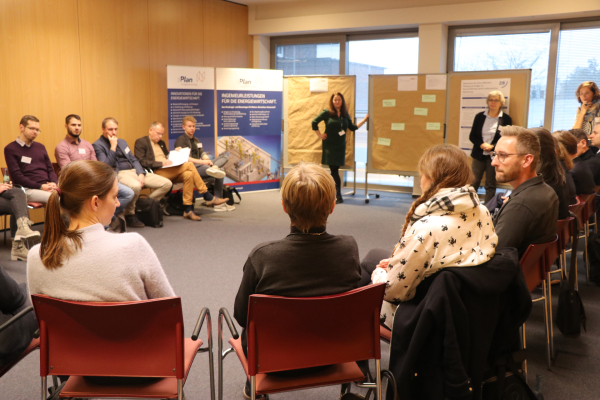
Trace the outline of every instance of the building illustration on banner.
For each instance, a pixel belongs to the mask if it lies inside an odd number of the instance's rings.
[[[253,182],[260,181],[264,179],[268,180],[279,179],[279,161],[272,158],[270,154],[242,136],[221,136],[218,141],[218,154],[228,154],[229,160],[222,168],[226,173],[227,178],[235,182]]]

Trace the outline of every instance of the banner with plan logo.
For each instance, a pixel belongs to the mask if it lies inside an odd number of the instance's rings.
[[[191,114],[196,120],[196,129],[194,135],[200,142],[204,151],[215,156],[215,129],[214,125],[215,87],[214,68],[186,66],[176,66],[168,65],[167,70],[168,108],[168,139],[169,149],[173,149],[175,141],[179,136],[185,134],[182,125],[182,118]]]
[[[216,68],[217,146],[217,154],[227,154],[228,162],[223,168],[227,176],[226,182],[240,191],[249,191],[279,188],[282,136],[282,106],[283,72],[278,70]]]

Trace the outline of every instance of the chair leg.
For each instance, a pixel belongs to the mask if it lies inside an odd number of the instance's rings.
[[[47,396],[47,385],[46,376],[42,376],[41,379],[41,398],[42,400],[46,400]]]
[[[376,400],[382,400],[382,393],[381,374],[381,363],[380,359],[376,359]]]
[[[5,215],[4,222],[4,245],[8,244],[7,243],[7,219],[8,215]]]
[[[589,228],[587,222],[585,226],[584,237],[584,262],[586,273],[586,283],[588,283],[589,279],[589,263],[587,247],[588,247],[588,238]]]
[[[177,381],[178,389],[178,400],[183,400],[183,381],[182,379],[178,379]]]
[[[552,303],[551,280],[551,275],[552,274],[548,273],[547,288],[548,286],[548,298],[549,314],[550,336],[550,355],[553,360],[555,357],[555,353],[553,335],[553,318]]]
[[[525,323],[524,323],[521,328],[521,334],[522,332],[521,339],[522,343],[521,343],[523,351],[524,350],[526,349],[526,330]],[[527,375],[528,371],[527,360],[526,358],[523,362],[523,373],[525,381],[527,382]]]
[[[546,334],[547,359],[548,370],[551,370],[551,364],[550,341],[550,332],[549,328],[548,307],[548,298],[546,284],[542,284],[543,289],[544,303],[544,319]]]
[[[251,382],[250,380],[251,386],[251,400],[256,400],[256,376],[251,376]]]
[[[214,367],[213,349],[212,330],[212,326],[210,313],[206,313],[207,323],[208,345],[208,350],[210,381],[211,396],[211,400],[215,400],[215,390]]]

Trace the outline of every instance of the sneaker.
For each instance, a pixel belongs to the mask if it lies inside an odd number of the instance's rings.
[[[22,217],[17,220],[17,230],[13,239],[15,241],[20,241],[31,237],[40,236],[40,232],[36,231],[30,229],[30,227],[33,223],[26,217]]]
[[[223,204],[216,206],[214,206],[214,211],[219,212],[227,211],[231,211],[235,210],[235,206],[231,206],[226,203],[223,203]]]
[[[226,175],[226,173],[218,167],[213,165],[214,166],[212,166],[206,170],[206,174],[213,177],[217,179],[223,179]]]
[[[344,202],[342,197],[341,196],[337,196],[336,199],[336,204],[340,204]]]
[[[190,212],[184,212],[183,217],[185,219],[189,219],[195,221],[200,221],[201,219],[201,217],[197,215],[192,211],[188,211]]]
[[[207,202],[206,201],[204,205],[208,207],[217,206],[225,203],[229,200],[227,199],[222,199],[215,197],[214,196],[213,200]]]
[[[25,245],[22,241],[13,240],[13,243],[11,251],[11,260],[14,261],[26,261],[27,259],[28,254],[28,250]]]
[[[126,217],[126,221],[127,227],[140,228],[145,227],[145,224],[141,221],[134,215],[127,215]]]

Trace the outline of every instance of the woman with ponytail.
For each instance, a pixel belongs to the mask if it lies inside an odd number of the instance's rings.
[[[391,253],[382,249],[371,250],[362,262],[363,276],[369,274],[373,283],[388,282],[381,313],[382,320],[390,329],[393,324],[393,317],[398,304],[413,298],[418,284],[426,278],[443,268],[450,267],[476,266],[485,263],[495,254],[495,248],[498,241],[489,211],[480,203],[477,194],[471,185],[473,177],[466,155],[461,149],[453,145],[438,145],[427,150],[420,160],[418,165],[421,178],[421,188],[423,193],[413,204],[406,217],[400,241],[395,247],[390,258],[382,259]]]
[[[73,161],[61,171],[57,190],[52,193],[46,206],[45,225],[41,243],[30,250],[26,267],[30,294],[42,294],[61,299],[77,301],[132,301],[175,296],[156,255],[146,240],[137,233],[113,234],[105,231],[104,226],[108,225],[119,203],[117,199],[118,185],[116,174],[112,168],[100,161]],[[70,225],[66,226],[61,212],[69,217]]]

